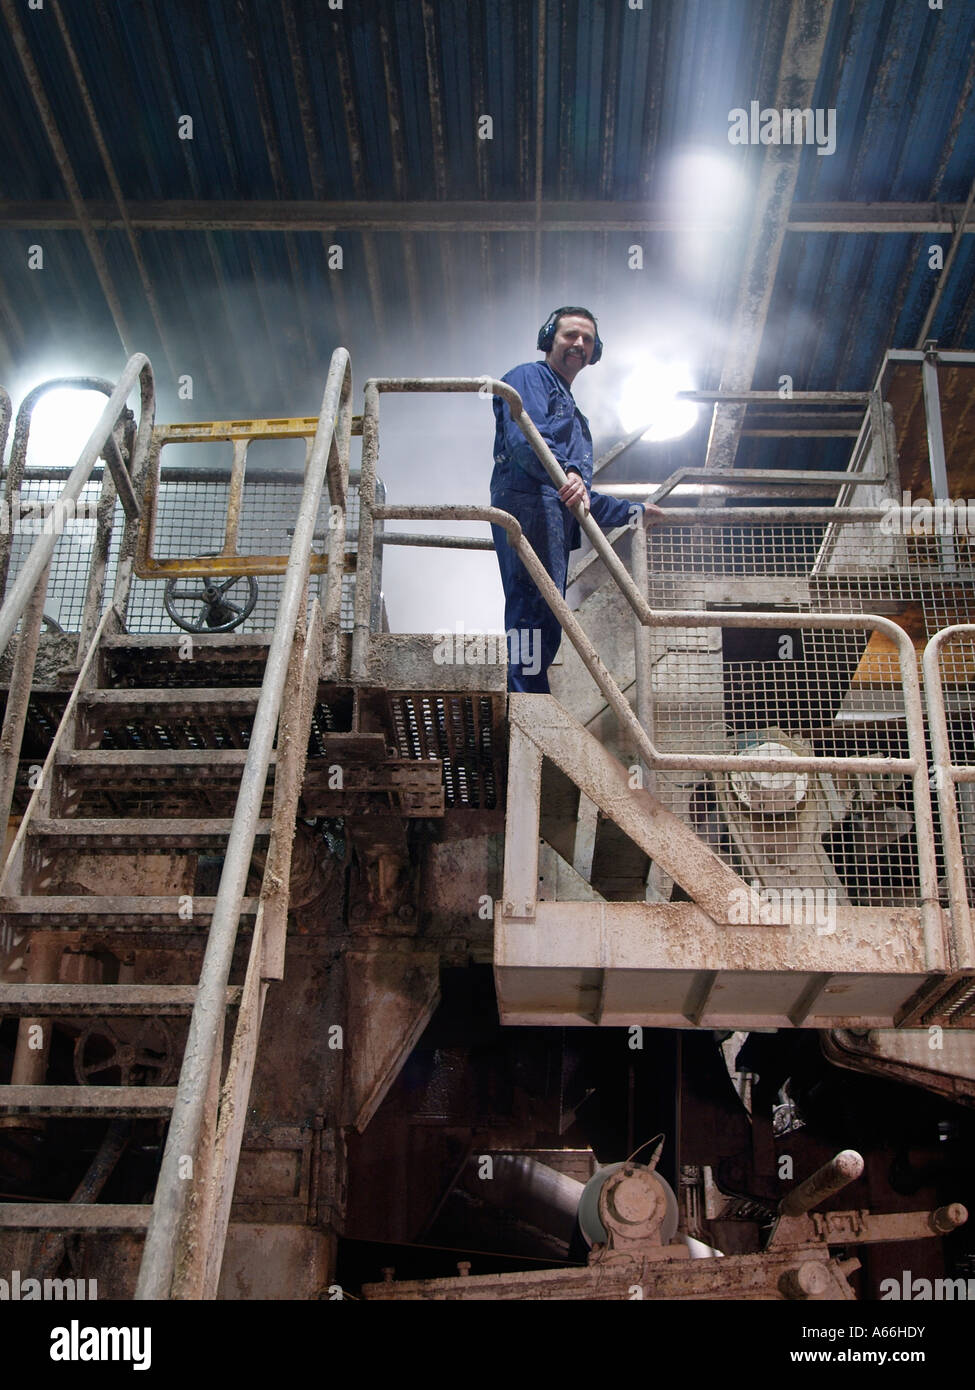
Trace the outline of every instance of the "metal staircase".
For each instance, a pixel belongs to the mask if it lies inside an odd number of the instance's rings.
[[[50,1119],[158,1118],[170,1121],[154,1203],[116,1205],[94,1201],[110,1170],[84,1180],[69,1203],[0,1203],[0,1226],[19,1232],[146,1230],[138,1297],[215,1297],[268,982],[283,976],[292,843],[320,679],[337,655],[344,529],[341,519],[331,540],[324,621],[318,599],[307,602],[313,535],[324,487],[342,519],[346,507],[351,383],[347,353],[333,356],[317,429],[309,444],[304,489],[289,556],[266,558],[285,578],[275,634],[265,640],[214,637],[150,642],[119,633],[136,537],[128,527],[113,598],[92,636],[43,766],[28,769],[31,794],[2,873],[0,907],[9,936],[32,935],[27,984],[4,985],[0,1006],[21,1018],[11,1084],[0,1088],[0,1116],[6,1128],[33,1128]],[[142,376],[144,410],[130,475],[145,480],[152,420],[151,370],[143,357],[131,361],[64,492],[78,495],[100,451],[127,476],[119,491],[133,525],[141,516],[131,480],[109,441],[135,378]],[[29,690],[53,542],[34,545],[0,613],[0,624],[10,633],[26,609],[8,704],[8,726],[17,713],[16,691]],[[80,1025],[73,1085],[46,1083],[53,1022]],[[217,894],[197,892],[200,854],[223,858]],[[239,926],[250,929],[250,945],[240,984],[229,984]],[[177,1085],[177,1043],[170,1019],[188,1018]],[[135,944],[170,945],[164,974],[156,951],[133,954]],[[242,488],[246,442],[237,452],[236,484]],[[262,849],[262,874],[251,875],[255,845]],[[228,516],[227,551],[236,548],[235,524]],[[261,891],[247,895],[251,876]],[[61,966],[68,946],[73,966]]]

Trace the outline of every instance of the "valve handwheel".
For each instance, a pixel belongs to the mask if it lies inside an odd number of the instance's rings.
[[[99,1020],[86,1027],[76,1039],[74,1053],[74,1068],[77,1081],[83,1085],[116,1084],[110,1073],[116,1073],[119,1085],[167,1085],[173,1080],[175,1073],[175,1051],[171,1031],[162,1019],[152,1019],[133,1029],[130,1023],[125,1029],[127,1037],[107,1020]]]
[[[191,579],[170,579],[165,585],[164,602],[167,613],[176,625],[190,632],[228,632],[240,625],[254,609],[259,593],[257,581],[253,576],[237,575],[221,579],[218,575]],[[246,598],[243,591],[231,598],[235,585],[247,585]]]

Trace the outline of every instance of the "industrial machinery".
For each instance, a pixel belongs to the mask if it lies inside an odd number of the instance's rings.
[[[7,473],[8,498],[97,503],[85,535],[0,536],[5,699],[0,778],[10,829],[0,884],[0,1267],[97,1282],[101,1296],[422,1299],[876,1298],[903,1274],[964,1281],[975,1270],[967,1218],[975,1137],[975,947],[971,918],[975,633],[968,538],[915,530],[901,492],[923,496],[921,414],[936,412],[947,441],[927,483],[934,498],[968,486],[962,427],[972,354],[889,353],[873,391],[784,400],[779,409],[857,416],[846,466],[599,483],[603,491],[667,501],[660,527],[603,536],[594,525],[564,602],[509,517],[486,506],[387,504],[377,471],[382,393],[483,392],[485,379],[370,380],[355,416],[348,354],[334,353],[319,418],[156,425],[151,364],[138,355],[105,391],[111,408],[70,475],[33,477],[25,468],[29,416],[19,424]],[[459,637],[459,657],[438,661],[432,633],[390,634],[380,591],[383,548],[431,540],[383,530],[391,521],[492,521],[505,527],[566,633],[550,695],[506,695],[505,644]],[[217,438],[233,445],[229,476],[163,467],[163,448]],[[304,474],[248,473],[251,441],[304,439]],[[523,430],[556,482],[562,474],[526,417]],[[647,1162],[633,1162],[643,1134],[666,1135]],[[138,422],[124,408],[134,385],[143,397]]]

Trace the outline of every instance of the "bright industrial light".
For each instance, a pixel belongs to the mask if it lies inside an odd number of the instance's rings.
[[[708,148],[686,149],[673,159],[665,175],[665,198],[674,208],[696,213],[703,226],[726,225],[739,215],[745,200],[746,183],[739,165],[726,154]]]
[[[697,407],[694,403],[675,399],[679,391],[695,389],[687,364],[645,359],[623,381],[618,408],[621,425],[628,434],[644,423],[648,425],[641,438],[659,441],[678,437],[688,432],[696,424]]]
[[[101,392],[56,388],[39,399],[33,412],[29,439],[28,462],[31,467],[73,467],[104,409],[107,399]]]

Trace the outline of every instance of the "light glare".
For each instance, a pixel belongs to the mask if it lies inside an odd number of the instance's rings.
[[[107,398],[100,391],[84,391],[63,387],[52,390],[38,401],[32,415],[29,440],[28,461],[31,467],[73,467],[105,407]]]
[[[695,389],[687,364],[645,359],[623,381],[619,404],[619,415],[624,432],[630,433],[642,424],[649,425],[640,438],[659,441],[680,437],[693,428],[697,418],[697,407],[694,403],[676,399],[677,392]]]

